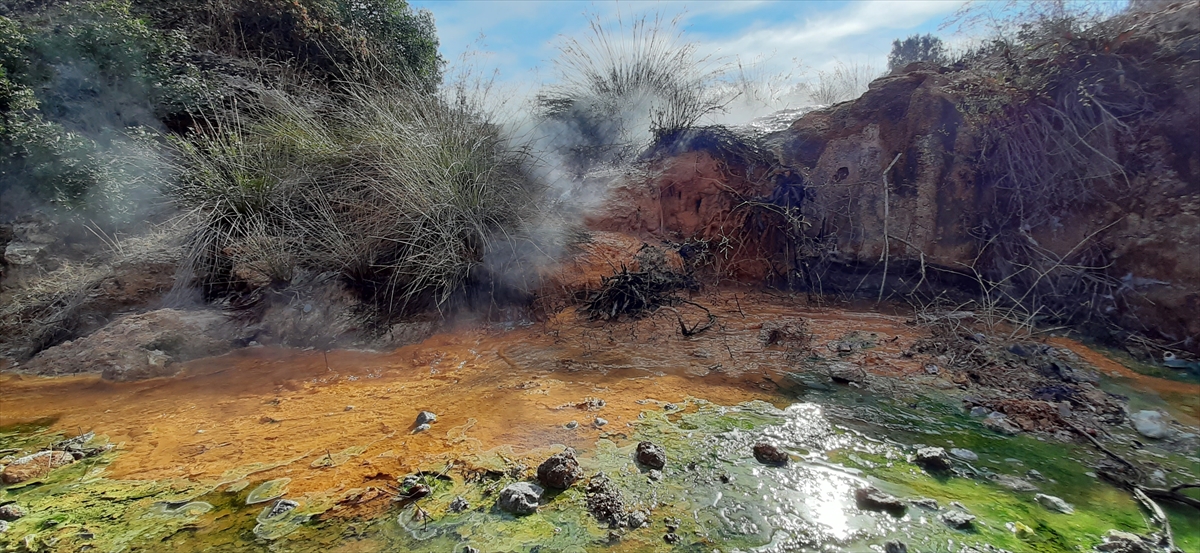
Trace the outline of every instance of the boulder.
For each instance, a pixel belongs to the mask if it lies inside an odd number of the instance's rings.
[[[660,469],[664,468],[666,460],[665,450],[660,446],[648,441],[643,441],[638,444],[636,450],[636,461],[652,469]]]
[[[431,412],[427,411],[422,411],[418,413],[415,422],[415,426],[425,425],[433,422],[437,420],[437,415]]]
[[[160,309],[152,312],[126,316],[107,325],[90,335],[49,348],[39,354],[23,367],[22,371],[42,375],[98,373],[106,380],[126,381],[174,375],[179,369],[178,362],[225,353],[234,347],[226,317],[216,310],[185,311],[174,309]]]
[[[903,542],[898,540],[893,540],[885,543],[884,548],[884,553],[908,553],[907,545]]]
[[[961,530],[971,528],[976,517],[955,509],[946,512],[941,515],[941,520],[949,527]]]
[[[537,479],[544,485],[549,488],[564,490],[570,487],[576,482],[583,478],[583,472],[578,463],[573,450],[569,448],[563,452],[553,455],[540,464],[537,470]]]
[[[1174,433],[1174,431],[1163,417],[1161,412],[1150,410],[1142,410],[1130,415],[1129,418],[1134,427],[1137,432],[1146,437],[1154,439],[1162,439],[1171,437]]]
[[[1159,550],[1152,543],[1135,534],[1125,532],[1113,529],[1109,531],[1106,535],[1103,542],[1094,548],[1095,551],[1103,553],[1153,553]]]
[[[953,448],[949,450],[950,455],[959,459],[971,462],[976,461],[979,459],[978,455],[971,450],[959,448]]]
[[[0,520],[7,521],[14,521],[26,515],[26,512],[18,505],[14,503],[8,503],[10,504],[0,505]]]
[[[510,485],[501,490],[497,505],[501,510],[518,515],[527,515],[536,512],[539,503],[544,491],[540,486],[526,482],[517,482]]]

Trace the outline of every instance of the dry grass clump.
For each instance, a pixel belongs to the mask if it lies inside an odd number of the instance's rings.
[[[452,105],[417,88],[391,83],[387,84],[345,84],[339,93],[298,95],[272,92],[259,96],[252,106],[208,117],[211,126],[177,142],[182,176],[172,192],[179,202],[202,218],[189,242],[188,264],[200,282],[215,293],[243,284],[245,274],[254,273],[272,282],[288,282],[296,269],[339,272],[390,313],[430,303],[440,306],[469,284],[490,279],[507,268],[485,265],[485,257],[497,248],[515,247],[536,217],[542,186],[527,173],[529,158],[525,149],[512,145],[487,116],[464,104]]]

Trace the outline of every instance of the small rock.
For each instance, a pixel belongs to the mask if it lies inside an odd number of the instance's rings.
[[[563,426],[567,429],[574,429],[578,427],[578,422],[574,420],[571,420]]]
[[[1135,430],[1144,436],[1155,439],[1163,439],[1171,436],[1173,432],[1167,422],[1163,420],[1163,416],[1160,412],[1151,410],[1144,410],[1130,415],[1129,419],[1133,424]]]
[[[355,409],[355,406],[351,405],[347,405],[343,410],[347,412],[352,411]]]
[[[990,412],[987,408],[980,406],[974,406],[970,411],[970,415],[973,417],[985,417]]]
[[[908,551],[907,546],[904,542],[896,540],[885,542],[884,549],[885,553],[907,553]]]
[[[680,540],[679,536],[673,532],[669,532],[663,536],[664,542],[671,544],[677,544]]]
[[[460,496],[456,496],[456,498],[450,503],[448,507],[451,512],[460,513],[465,511],[470,508],[469,502]]]
[[[627,518],[622,495],[610,479],[602,473],[598,473],[590,479],[586,489],[586,502],[588,510],[599,522],[606,524],[611,528],[616,529],[626,522]]]
[[[1009,530],[1020,539],[1029,539],[1035,535],[1035,531],[1027,525],[1018,521],[1006,523],[1005,527]]]
[[[926,447],[918,450],[915,455],[914,462],[929,471],[944,471],[951,468],[951,462],[945,450],[940,447]]]
[[[647,524],[649,517],[645,512],[638,510],[627,513],[625,525],[629,528],[634,529],[641,528]]]
[[[910,504],[925,509],[935,511],[939,510],[939,504],[935,499],[929,498],[919,498],[910,501]]]
[[[677,532],[680,526],[680,521],[677,517],[673,519],[665,519],[664,521],[666,528],[669,533],[673,533]]]
[[[1026,477],[1032,480],[1041,481],[1046,481],[1046,477],[1038,471],[1034,469],[1030,469],[1026,474]]]
[[[553,455],[540,464],[537,470],[537,477],[540,482],[547,487],[562,490],[567,489],[584,476],[572,449],[569,448],[563,452]]]
[[[21,507],[14,503],[4,505],[0,505],[0,520],[7,521],[14,521],[26,515],[26,512]]]
[[[953,448],[948,452],[955,457],[967,461],[977,461],[979,458],[977,454],[970,450],[959,448]]]
[[[952,528],[959,529],[967,529],[971,527],[976,517],[972,515],[964,513],[958,510],[951,510],[942,514],[941,518],[944,523]]]
[[[860,509],[876,511],[884,511],[895,516],[899,517],[903,515],[907,508],[906,504],[899,499],[891,495],[885,493],[872,486],[869,486],[855,491],[856,504]]]
[[[6,521],[0,520],[0,534],[6,533],[9,527],[9,523]]]
[[[983,421],[983,425],[997,432],[1008,435],[1015,435],[1021,432],[1020,428],[1010,421],[1004,414],[996,412],[991,412]]]
[[[648,441],[643,441],[638,444],[636,448],[636,461],[644,465],[653,469],[660,469],[664,468],[666,460],[665,450],[660,446]]]
[[[648,478],[652,481],[659,481],[664,477],[661,471],[656,469],[652,469],[647,472]]]
[[[283,515],[297,508],[300,505],[295,501],[284,499],[279,499],[268,508],[268,509],[264,511],[264,518],[269,519],[273,519]]]
[[[783,466],[788,463],[789,457],[787,453],[772,445],[765,443],[758,443],[753,446],[753,455],[761,464],[776,466]]]
[[[1094,547],[1095,551],[1106,553],[1153,553],[1158,549],[1136,534],[1119,531],[1114,529],[1109,531],[1106,535],[1103,543]]]
[[[1037,494],[1034,499],[1044,507],[1051,510],[1067,514],[1072,514],[1074,511],[1073,507],[1068,503],[1059,497],[1043,494]]]
[[[461,553],[480,553],[480,550],[471,546],[467,545],[466,545],[462,548]]]
[[[593,422],[593,425],[598,428],[608,424],[608,421],[605,419],[600,417],[596,417]]]
[[[415,424],[416,426],[427,425],[437,420],[437,415],[431,412],[427,411],[422,411],[417,415]]]
[[[71,453],[63,451],[44,451],[19,458],[6,466],[0,474],[0,482],[7,484],[15,484],[44,476],[54,469],[75,462],[75,458]]]
[[[413,431],[413,434],[427,431],[431,429],[431,425],[427,423],[423,424],[417,425]]]
[[[524,482],[518,482],[509,485],[500,492],[498,503],[499,508],[507,512],[519,515],[527,515],[536,512],[540,500],[544,492],[543,488],[535,484]]]
[[[927,364],[924,368],[925,372],[930,375],[938,375],[940,371],[939,367],[935,364]]]

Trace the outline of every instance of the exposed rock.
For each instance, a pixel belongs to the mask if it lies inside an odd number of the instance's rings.
[[[904,542],[896,540],[892,540],[885,543],[884,548],[884,553],[907,553],[908,551],[907,546]]]
[[[1008,419],[1004,414],[996,412],[991,412],[983,421],[984,426],[1006,435],[1015,435],[1021,433],[1021,428]]]
[[[1030,469],[1026,474],[1026,477],[1032,480],[1041,481],[1046,481],[1046,477],[1038,471],[1034,469]]]
[[[627,522],[627,515],[621,493],[611,481],[602,473],[598,473],[590,479],[586,491],[586,501],[589,512],[600,522],[607,525],[611,528],[618,528]]]
[[[855,491],[856,504],[860,509],[876,511],[883,511],[898,517],[903,516],[907,508],[906,504],[903,501],[872,486],[869,486]]]
[[[499,508],[507,512],[518,515],[527,515],[536,512],[540,500],[544,492],[543,488],[535,484],[524,482],[519,482],[508,485],[500,492],[499,499],[497,504]]]
[[[565,424],[563,428],[570,429],[574,429],[578,427],[578,422],[574,420],[572,420]]]
[[[989,414],[990,410],[984,407],[980,406],[973,406],[970,411],[970,415],[973,417],[984,417]]]
[[[755,458],[762,464],[776,466],[783,466],[787,464],[789,460],[789,455],[785,452],[773,445],[765,443],[756,443],[753,447],[753,453]]]
[[[672,544],[677,544],[680,540],[679,536],[673,532],[667,532],[663,537],[665,543]]]
[[[460,496],[456,496],[454,500],[452,500],[448,507],[451,512],[458,513],[468,510],[470,506],[469,502]]]
[[[1109,531],[1106,535],[1103,542],[1094,548],[1095,551],[1105,553],[1153,553],[1158,550],[1152,543],[1135,534],[1125,532],[1113,529]]]
[[[949,450],[950,455],[963,460],[973,462],[979,459],[978,455],[971,450],[959,448],[953,448]]]
[[[2,520],[0,520],[0,534],[2,534],[6,533],[9,528],[9,522]]]
[[[299,507],[299,503],[295,501],[287,499],[278,499],[270,506],[263,510],[261,518],[266,519],[275,519],[285,514],[290,512]]]
[[[648,441],[643,441],[638,444],[636,448],[636,461],[655,470],[664,468],[666,460],[665,450],[660,446]]]
[[[600,417],[596,417],[593,422],[593,425],[598,428],[608,424],[608,421],[605,419]]]
[[[640,528],[647,525],[649,518],[648,514],[640,510],[634,510],[636,511],[629,512],[626,517],[625,526],[631,529]]]
[[[949,457],[944,449],[940,447],[926,447],[918,450],[913,458],[913,462],[929,471],[942,471],[949,470],[952,465]]]
[[[422,411],[418,413],[415,421],[415,425],[419,426],[431,423],[437,421],[437,415],[431,412],[427,411]]]
[[[18,505],[14,503],[8,503],[10,504],[0,505],[0,520],[9,521],[14,521],[26,515],[26,512]]]
[[[420,424],[415,427],[413,431],[414,434],[423,432],[427,431],[431,429],[431,425],[427,423],[423,423],[425,424]]]
[[[976,517],[958,510],[949,510],[941,515],[941,519],[944,523],[952,528],[959,529],[967,529],[971,527]]]
[[[1174,432],[1167,421],[1164,420],[1161,412],[1150,410],[1142,410],[1129,416],[1129,419],[1138,433],[1149,438],[1158,439],[1170,438]]]
[[[42,451],[18,459],[7,465],[0,474],[0,481],[6,484],[15,484],[42,477],[55,469],[75,462],[75,457],[68,452],[60,451]]]
[[[476,548],[469,545],[465,545],[461,551],[463,553],[480,553],[480,550]]]
[[[540,482],[547,487],[555,489],[564,490],[570,487],[576,482],[583,478],[584,474],[578,463],[573,450],[569,448],[563,452],[553,455],[540,464],[537,470],[537,477]]]
[[[91,335],[50,348],[37,355],[24,367],[24,371],[42,375],[99,373],[107,380],[127,381],[174,375],[178,370],[178,362],[221,354],[233,348],[231,329],[225,316],[215,310],[185,311],[173,309],[162,309],[124,317],[105,326]]]
[[[663,479],[663,474],[660,470],[656,469],[652,469],[647,472],[647,477],[652,481],[659,481]]]
[[[839,383],[859,383],[865,380],[866,374],[864,369],[852,363],[840,362],[834,362],[829,365],[827,369],[827,373],[832,380]]]
[[[1035,500],[1045,508],[1062,513],[1071,514],[1075,511],[1072,506],[1062,499],[1058,497],[1039,493],[1035,496]]]

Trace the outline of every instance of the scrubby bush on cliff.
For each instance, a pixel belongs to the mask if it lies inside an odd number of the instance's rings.
[[[920,35],[914,34],[903,40],[897,39],[893,41],[892,49],[888,56],[888,72],[894,72],[914,62],[927,62],[937,64],[945,64],[947,60],[944,44],[940,38],[930,34]]]
[[[287,282],[295,271],[336,272],[360,286],[387,314],[430,304],[440,305],[471,282],[487,278],[484,260],[496,247],[513,247],[539,208],[541,186],[526,173],[528,158],[523,150],[513,147],[485,115],[462,105],[452,105],[421,90],[421,86],[351,84],[333,95],[266,93],[252,106],[210,117],[211,125],[178,142],[181,178],[172,192],[179,202],[204,218],[190,241],[190,264],[199,280],[212,291],[226,290],[233,284]]]
[[[642,16],[627,26],[619,20],[615,28],[605,26],[597,18],[590,21],[590,32],[582,39],[568,38],[560,45],[555,64],[559,81],[542,92],[539,101],[555,144],[574,166],[584,168],[594,163],[627,159],[638,154],[658,138],[692,127],[705,116],[721,110],[726,100],[712,85],[720,70],[713,61],[696,53],[696,45],[682,41],[676,23]]]

